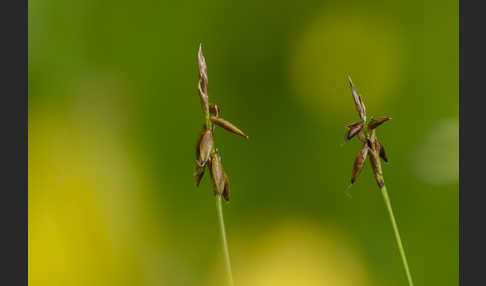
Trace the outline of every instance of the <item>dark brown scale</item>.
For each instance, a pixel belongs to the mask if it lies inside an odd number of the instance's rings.
[[[378,119],[374,119],[367,125],[368,130],[372,130],[376,128],[385,122],[391,119],[390,117],[383,117]]]
[[[359,122],[360,123],[355,123],[348,126],[347,125],[348,130],[345,137],[345,142],[347,142],[351,139],[362,130],[363,126],[363,123]]]
[[[385,150],[382,144],[377,140],[377,144],[379,145],[379,155],[383,160],[384,162],[388,162],[388,158],[386,154]]]
[[[229,201],[230,197],[230,190],[229,181],[227,177],[227,175],[228,174],[224,173],[225,182],[223,192],[222,194],[225,200],[228,201]]]

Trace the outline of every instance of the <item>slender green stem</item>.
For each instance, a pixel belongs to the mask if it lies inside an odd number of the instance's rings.
[[[222,200],[220,195],[216,195],[216,202],[217,212],[219,220],[219,224],[222,238],[222,243],[225,261],[226,267],[229,283],[229,285],[233,286],[234,285],[232,272],[228,245],[226,237],[225,227],[224,222],[222,206]]]
[[[229,285],[234,286],[233,277],[232,273],[231,266],[229,251],[226,235],[224,220],[223,216],[222,203],[221,195],[217,193],[216,198],[216,205],[219,222],[220,230],[222,238],[222,242],[224,258],[225,262],[226,270],[228,277]],[[210,116],[208,112],[205,116],[207,128],[212,129],[213,127]],[[212,150],[214,153],[214,145]]]
[[[384,184],[382,188],[381,186],[381,192],[386,205],[393,228],[396,240],[402,260],[405,270],[409,285],[412,286],[414,285],[410,271],[405,253],[400,236],[398,228],[393,212],[389,196],[388,195],[387,189],[385,185]]]

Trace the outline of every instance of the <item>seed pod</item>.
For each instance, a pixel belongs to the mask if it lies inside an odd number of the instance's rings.
[[[384,161],[384,162],[388,162],[388,159],[383,146],[378,140],[378,138],[376,141],[378,145],[379,155]]]
[[[348,80],[349,80],[352,93],[356,108],[357,111],[360,117],[363,121],[366,121],[366,109],[363,101],[361,95],[358,95],[358,94],[351,79],[352,78],[348,76]]]
[[[204,166],[200,166],[198,162],[196,162],[196,168],[195,166],[194,176],[196,180],[196,186],[199,186],[201,180],[205,172],[205,168]]]
[[[358,153],[354,163],[352,172],[351,183],[352,184],[355,182],[364,166],[368,152],[369,148],[366,146],[364,146]]]
[[[345,137],[345,142],[347,142],[362,130],[363,124],[364,123],[359,122],[358,123],[354,123],[348,126],[347,125],[348,130]]]
[[[199,135],[198,136],[195,146],[196,154],[196,160],[199,160],[200,154],[200,144],[204,134],[205,134],[206,127],[207,126],[203,125],[203,129],[201,130]]]
[[[213,103],[209,103],[209,111],[213,114],[215,115],[213,116],[219,117],[220,111],[219,107],[217,107],[219,106]]]
[[[390,117],[383,117],[378,119],[374,119],[367,125],[368,130],[372,130],[374,129],[385,122],[391,119]]]
[[[228,201],[229,201],[230,195],[230,190],[229,181],[227,177],[227,175],[228,174],[224,173],[225,182],[224,187],[222,194],[225,200]]]
[[[206,129],[201,139],[200,143],[199,152],[199,156],[197,160],[197,162],[200,166],[204,167],[209,159],[213,146],[213,139],[211,131],[208,129]]]
[[[244,137],[248,139],[248,136],[230,122],[224,119],[218,117],[212,116],[211,115],[210,119],[212,122],[221,127],[233,133]]]
[[[208,84],[207,67],[205,59],[202,52],[202,45],[200,45],[198,53],[198,59],[200,78],[198,86],[199,93],[202,109],[206,115],[209,111],[208,88]]]
[[[223,167],[222,168],[221,158],[218,152],[212,152],[211,155],[211,164],[210,168],[213,185],[215,194],[222,195],[224,189],[225,183],[225,175]]]

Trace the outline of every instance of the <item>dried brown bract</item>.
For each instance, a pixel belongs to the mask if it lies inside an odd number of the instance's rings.
[[[199,165],[204,166],[205,166],[208,160],[209,160],[210,154],[213,148],[214,143],[213,140],[213,136],[211,130],[207,129],[204,132],[202,137],[200,141],[199,152],[199,156],[197,159]]]
[[[198,187],[205,172],[205,168],[208,167],[210,172],[215,194],[221,196],[227,201],[229,201],[230,194],[229,181],[221,162],[221,157],[218,151],[215,151],[214,142],[214,133],[216,125],[221,127],[235,134],[248,138],[246,134],[230,122],[224,119],[220,118],[220,108],[214,103],[209,103],[208,88],[208,82],[207,65],[202,50],[202,46],[200,45],[198,53],[199,78],[198,87],[199,94],[202,108],[205,116],[206,122],[196,141],[196,163],[194,176]]]
[[[211,116],[210,119],[212,122],[221,127],[233,133],[244,137],[248,139],[248,136],[242,131],[233,124],[225,119],[214,116]]]
[[[377,141],[379,153],[379,155],[383,160],[384,162],[388,162],[388,159],[383,146],[378,140],[379,139],[376,139]]]
[[[202,45],[200,45],[198,53],[198,59],[200,78],[198,85],[198,89],[202,108],[204,113],[207,114],[209,111],[208,89],[208,84],[207,67],[206,62],[204,56],[202,52]]]
[[[366,146],[364,146],[358,153],[356,157],[355,161],[353,165],[351,180],[351,184],[353,184],[355,182],[362,170],[366,161],[367,156],[369,148]]]
[[[196,165],[194,173],[196,180],[196,185],[198,186],[204,174],[205,167],[210,159],[210,154],[212,150],[213,146],[213,138],[212,134],[209,129],[208,130],[205,124],[196,142]]]
[[[390,117],[381,117],[383,118],[375,119],[374,119],[369,122],[367,126],[368,130],[370,130],[374,129],[382,124],[387,121],[391,119]]]
[[[213,191],[215,195],[219,195],[223,197],[226,201],[229,201],[229,181],[226,173],[223,168],[220,155],[218,151],[213,151],[211,154],[211,158],[209,166],[210,173],[213,186]]]
[[[388,160],[384,148],[376,137],[376,128],[385,122],[391,119],[390,117],[384,117],[377,119],[373,119],[369,122],[366,121],[366,111],[362,96],[358,94],[350,77],[349,80],[353,97],[357,112],[362,121],[347,126],[348,130],[345,139],[346,142],[357,135],[363,147],[358,154],[353,165],[351,180],[351,185],[355,182],[361,171],[365,163],[366,157],[369,157],[373,172],[376,180],[381,189],[384,185],[383,173],[382,171],[381,160],[388,162]]]
[[[383,174],[382,169],[381,163],[381,159],[379,155],[380,149],[378,141],[376,137],[376,133],[374,129],[371,131],[371,135],[369,139],[372,147],[370,154],[370,160],[375,177],[378,184],[380,188],[384,186]]]
[[[225,175],[221,160],[221,157],[218,152],[213,152],[211,155],[211,164],[210,171],[213,184],[215,193],[222,195],[225,183]]]
[[[362,96],[358,94],[351,79],[351,77],[348,77],[352,93],[356,108],[357,111],[361,119],[365,122],[366,122],[366,108],[363,101]]]
[[[229,201],[229,181],[226,173],[222,165],[220,153],[216,151],[211,154],[211,165],[210,170],[214,191],[215,194],[220,195],[227,201]]]
[[[200,144],[202,139],[204,135],[206,130],[206,126],[204,124],[203,128],[200,133],[198,137],[195,145],[196,155],[196,160],[199,160],[200,154]]]
[[[349,141],[351,139],[360,132],[363,127],[363,123],[362,122],[358,122],[347,126],[348,130],[345,137],[345,142]]]

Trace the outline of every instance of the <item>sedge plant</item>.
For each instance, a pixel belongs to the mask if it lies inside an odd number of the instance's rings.
[[[202,109],[205,117],[205,122],[196,142],[196,163],[194,176],[198,187],[207,167],[209,171],[213,187],[213,192],[216,198],[216,206],[220,231],[222,238],[222,244],[225,263],[229,284],[234,285],[232,274],[230,258],[223,215],[222,200],[229,201],[230,197],[230,189],[228,177],[222,165],[221,156],[218,150],[214,145],[214,139],[215,127],[218,126],[228,131],[248,139],[248,136],[244,133],[232,123],[220,117],[220,108],[215,104],[209,102],[208,93],[208,84],[207,65],[202,51],[202,47],[200,44],[198,54],[198,59],[200,79],[199,78],[198,89]]]
[[[347,131],[345,137],[346,142],[357,135],[362,145],[362,149],[358,152],[352,168],[351,183],[348,188],[352,186],[358,177],[365,164],[367,157],[369,157],[372,169],[379,188],[383,197],[391,222],[399,251],[401,257],[408,282],[410,286],[414,285],[397,224],[393,211],[391,203],[385,183],[382,168],[381,161],[388,162],[388,158],[386,154],[383,146],[378,139],[376,133],[376,128],[385,122],[391,119],[390,117],[383,117],[376,119],[371,118],[371,120],[367,121],[366,112],[366,108],[363,101],[362,96],[358,94],[350,77],[348,77],[357,112],[361,120],[357,122],[347,126]]]

